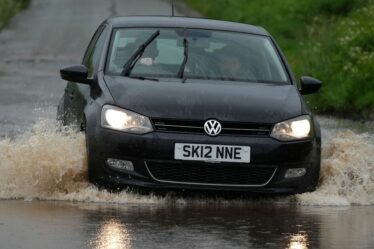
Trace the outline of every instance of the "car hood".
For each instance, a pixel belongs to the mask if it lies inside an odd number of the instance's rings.
[[[250,83],[197,80],[188,80],[185,84],[178,81],[156,81],[140,80],[114,76],[105,76],[105,81],[113,97],[115,102],[118,106],[152,118],[157,118],[191,120],[206,120],[211,118],[222,121],[266,123],[274,123],[288,119],[296,116],[301,115],[302,107],[299,94],[296,88],[292,85],[288,85],[256,83]]]

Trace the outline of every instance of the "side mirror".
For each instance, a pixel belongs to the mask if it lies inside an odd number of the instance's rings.
[[[88,69],[83,65],[71,65],[60,70],[60,74],[62,79],[68,81],[80,83],[90,84],[92,80],[88,79]]]
[[[304,95],[311,94],[318,92],[322,85],[322,82],[319,80],[312,77],[306,76],[302,76],[300,82],[301,82],[301,86],[300,93]]]

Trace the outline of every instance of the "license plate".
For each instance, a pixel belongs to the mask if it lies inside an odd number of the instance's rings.
[[[249,163],[250,161],[250,154],[251,150],[249,146],[240,146],[222,145],[200,144],[195,144],[175,143],[175,149],[174,158],[177,160],[203,161],[220,162],[226,162]]]

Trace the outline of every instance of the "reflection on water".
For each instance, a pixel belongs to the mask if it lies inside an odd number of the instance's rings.
[[[96,246],[95,248],[98,249],[130,249],[131,247],[131,238],[125,226],[124,226],[118,221],[113,219],[106,222],[102,224],[102,226],[98,234],[95,242]]]
[[[259,202],[247,203],[243,205],[226,206],[217,204],[207,206],[199,205],[178,205],[174,206],[156,205],[118,205],[85,203],[0,201],[0,248],[38,249],[43,248],[119,249],[145,249],[152,248],[173,249],[210,248],[293,249],[374,249],[373,227],[374,221],[374,208],[369,206],[335,207],[315,207]]]
[[[84,217],[81,222],[88,225],[83,227],[82,233],[89,237],[89,245],[96,249],[119,248],[161,248],[165,249],[184,248],[214,248],[291,249],[301,249],[320,248],[320,239],[322,221],[320,215],[301,211],[301,207],[296,205],[281,205],[266,203],[252,203],[252,204],[225,206],[212,204],[208,206],[202,205],[121,205],[111,206],[107,204],[79,204],[83,209],[82,213]],[[92,224],[96,224],[100,229],[93,229]]]
[[[304,234],[296,234],[291,236],[290,243],[288,249],[308,249],[308,236]]]
[[[128,232],[126,228],[119,220],[112,219],[103,223],[101,228],[98,233],[95,242],[94,240],[95,249],[128,249],[132,248],[131,241],[131,236],[129,232]],[[286,249],[309,249],[308,234],[294,234],[290,236],[290,242]]]

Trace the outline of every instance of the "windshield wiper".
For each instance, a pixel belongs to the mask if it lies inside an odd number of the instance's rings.
[[[188,59],[188,51],[189,47],[188,46],[188,42],[187,38],[184,38],[184,43],[183,41],[184,49],[184,59],[179,69],[178,74],[178,78],[184,79],[181,81],[184,83],[186,79],[184,77],[185,69]]]
[[[125,76],[129,76],[130,74],[137,62],[142,56],[145,50],[149,45],[151,43],[160,35],[160,30],[158,30],[150,36],[147,41],[140,45],[133,55],[130,58],[123,67],[122,75]]]
[[[129,76],[129,78],[143,80],[158,81],[159,81],[159,79],[147,77],[141,76]]]

